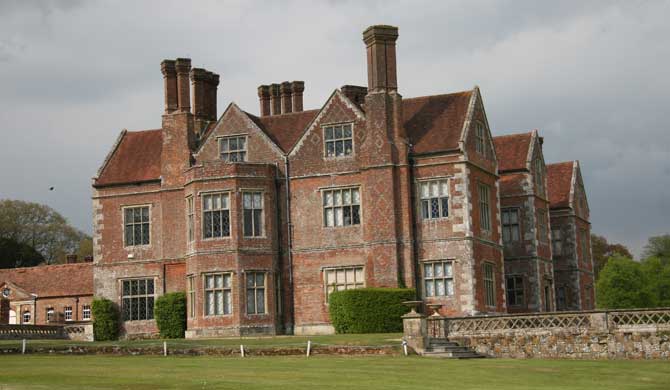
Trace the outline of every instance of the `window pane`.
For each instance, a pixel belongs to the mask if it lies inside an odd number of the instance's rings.
[[[326,154],[329,157],[331,157],[335,155],[335,143],[333,142],[328,142],[326,146],[327,149]]]
[[[260,273],[256,273],[256,286],[264,286],[265,284],[265,273],[259,272]]]
[[[435,292],[437,296],[445,296],[446,294],[445,288],[444,279],[436,279],[436,290]]]
[[[430,182],[430,196],[433,197],[438,197],[439,195],[439,190],[438,183],[436,182]]]
[[[424,269],[425,277],[429,277],[429,278],[433,277],[433,268],[432,264],[424,264]]]
[[[229,274],[225,274],[223,277],[223,286],[226,288],[230,288],[231,286],[231,275]]]
[[[448,198],[444,197],[446,198],[441,198],[442,206],[442,217],[448,217],[449,213],[448,200]]]
[[[231,314],[232,312],[232,307],[231,292],[230,290],[226,290],[225,292],[224,290],[224,298],[223,296],[224,302],[224,314]]]
[[[215,308],[214,297],[214,293],[211,291],[207,291],[206,294],[206,304],[207,302],[206,309],[206,315],[213,315],[214,313]]]
[[[263,208],[262,207],[262,198],[261,193],[254,193],[253,196],[253,207],[257,209]]]
[[[335,225],[338,226],[342,226],[343,224],[343,211],[341,207],[337,207],[336,209],[335,207]]]
[[[351,204],[351,191],[347,189],[346,189],[342,191],[342,201],[344,205],[348,205]]]
[[[215,291],[215,309],[214,313],[218,315],[223,314],[223,292],[222,290],[219,290]]]
[[[265,312],[264,289],[258,289],[256,293],[257,305],[256,309],[256,313],[260,314]]]
[[[244,236],[252,236],[253,234],[253,223],[252,218],[253,220],[252,210],[248,209],[245,209],[243,219],[244,217],[243,225],[244,223]]]
[[[343,141],[336,141],[335,144],[335,155],[338,156],[342,156],[344,153],[344,148]]]
[[[333,193],[330,191],[325,191],[324,194],[324,205],[328,206],[332,206],[333,204]]]
[[[343,126],[343,137],[348,138],[352,137],[352,126],[351,124],[347,124]]]
[[[450,277],[452,277],[453,276],[452,271],[452,263],[450,262],[444,264],[445,270],[445,276]]]
[[[431,297],[431,296],[435,296],[434,285],[432,280],[430,280],[425,282],[425,286],[426,296]]]
[[[334,137],[338,139],[341,138],[342,138],[342,126],[338,126],[340,125],[334,127]]]
[[[262,236],[262,210],[253,210],[254,226],[253,236]]]
[[[247,283],[247,287],[254,287],[255,279],[255,273],[251,272],[249,274],[248,272],[246,279]]]
[[[341,191],[335,191],[334,194],[334,204],[339,206],[340,205],[342,204],[342,195]]]
[[[350,140],[345,140],[344,143],[344,151],[345,155],[351,155],[353,150],[352,143],[352,141]]]
[[[446,283],[446,294],[450,296],[454,295],[454,291],[453,280],[451,279],[447,279],[445,283]]]
[[[246,209],[251,209],[253,204],[252,200],[252,196],[251,193],[244,193],[243,196],[243,208]]]
[[[428,200],[422,200],[421,202],[422,208],[421,206],[422,214],[422,218],[425,219],[429,219],[430,217],[430,211],[429,213],[430,205],[430,201]]]
[[[440,195],[443,196],[448,196],[449,191],[448,190],[448,181],[444,180],[440,182]]]
[[[443,268],[442,264],[438,263],[434,265],[434,274],[436,278],[444,276],[443,275]]]
[[[344,207],[343,212],[343,224],[346,225],[350,225],[352,224],[351,217],[351,208],[349,207]]]
[[[364,279],[363,273],[363,269],[362,267],[359,267],[355,268],[355,274],[356,282],[359,283],[363,283]]]
[[[431,201],[431,218],[439,218],[440,214],[439,213],[439,203],[437,198],[433,198],[429,201]]]
[[[255,298],[255,294],[253,289],[248,289],[247,292],[247,313],[251,314],[255,314],[256,312]]]
[[[354,188],[353,190],[352,188],[352,203],[355,204],[360,204],[360,195],[359,190],[358,188]]]
[[[329,140],[333,139],[333,128],[331,127],[326,127],[325,130],[325,136],[327,140]]]
[[[326,226],[334,226],[334,210],[331,208],[329,208],[325,210]]]
[[[420,184],[420,190],[421,198],[429,198],[430,196],[429,191],[429,187],[428,183],[424,182]]]

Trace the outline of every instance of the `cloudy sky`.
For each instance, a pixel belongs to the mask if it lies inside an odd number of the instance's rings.
[[[592,213],[593,231],[639,252],[649,236],[670,232],[670,127],[665,119],[670,111],[670,23],[670,1],[444,1],[434,2],[354,1],[306,2],[196,1],[53,1],[1,0],[0,9],[0,197],[48,203],[84,231],[91,233],[90,181],[120,131],[160,127],[163,103],[160,61],[165,58],[191,57],[195,66],[205,67],[223,75],[219,91],[219,114],[231,100],[250,112],[258,112],[256,90],[259,84],[290,80],[306,80],[305,108],[318,108],[333,89],[345,84],[366,85],[364,48],[360,33],[370,24],[392,24],[400,27],[398,46],[399,91],[406,97],[457,91],[480,85],[494,135],[537,128],[545,138],[545,156],[548,162],[578,159],[582,165]]]

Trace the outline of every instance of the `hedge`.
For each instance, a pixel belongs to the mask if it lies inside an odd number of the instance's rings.
[[[119,333],[119,313],[117,307],[111,300],[103,298],[95,298],[92,303],[93,326],[94,334],[94,340],[99,341],[117,340]]]
[[[401,332],[403,328],[401,316],[405,314],[410,310],[401,302],[415,300],[415,290],[403,288],[363,288],[333,292],[329,295],[329,306],[330,318],[337,333],[380,333]]]
[[[156,299],[154,307],[154,316],[162,338],[184,338],[184,334],[186,329],[186,296],[184,292],[176,292],[166,294]]]

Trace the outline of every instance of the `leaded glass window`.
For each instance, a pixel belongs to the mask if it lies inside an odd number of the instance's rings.
[[[453,263],[450,261],[439,261],[437,262],[433,262],[423,263],[424,293],[426,297],[443,296],[452,296],[454,293],[453,268]]]
[[[230,236],[230,216],[229,193],[203,194],[203,239],[211,238],[226,237]]]
[[[511,306],[521,306],[525,304],[524,297],[524,284],[522,276],[508,276],[506,280],[507,304]]]
[[[266,272],[253,271],[251,272],[246,272],[247,307],[247,314],[266,314],[265,301],[265,294]]]
[[[419,185],[420,190],[421,208],[421,214],[423,219],[432,219],[445,218],[449,216],[449,195],[448,180],[436,180],[432,181],[421,182]]]
[[[353,133],[352,124],[341,124],[343,125],[324,126],[325,152],[326,157],[339,157],[352,155],[353,151]]]
[[[328,268],[324,270],[324,278],[326,290],[326,302],[330,294],[335,291],[339,291],[351,289],[363,288],[365,285],[364,270],[362,266],[355,266],[351,267],[346,267]]]
[[[259,237],[263,236],[263,193],[254,191],[255,192],[243,192],[242,196],[243,198],[243,229],[245,237]]]
[[[149,206],[140,206],[138,207],[128,207],[124,208],[125,246],[129,246],[148,245],[150,242],[150,229]]]
[[[485,300],[486,306],[494,307],[496,306],[495,287],[494,265],[487,262],[483,264],[483,276],[485,291]]]
[[[514,242],[518,242],[520,238],[519,209],[515,208],[509,209],[502,209],[502,224],[503,242],[507,243]]]
[[[122,309],[124,321],[146,320],[150,320],[154,318],[154,279],[140,279],[126,280],[122,281]]]
[[[247,140],[246,136],[235,136],[233,137],[227,137],[219,138],[219,147],[221,159],[228,162],[242,162],[246,161],[247,157]]]
[[[205,275],[205,315],[227,315],[232,313],[232,275],[229,273],[217,274]]]
[[[345,188],[343,189],[324,190],[322,194],[323,198],[324,216],[324,224],[326,227],[360,225],[360,192],[358,188]]]

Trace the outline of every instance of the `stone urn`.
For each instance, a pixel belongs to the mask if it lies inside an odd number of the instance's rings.
[[[413,316],[418,314],[418,309],[421,305],[424,302],[420,301],[405,301],[401,304],[410,308],[410,312],[405,315],[411,315]]]
[[[441,304],[433,303],[431,304],[427,304],[428,308],[432,310],[433,310],[433,314],[431,316],[435,317],[439,317],[440,316],[439,311],[440,307],[444,306]]]

